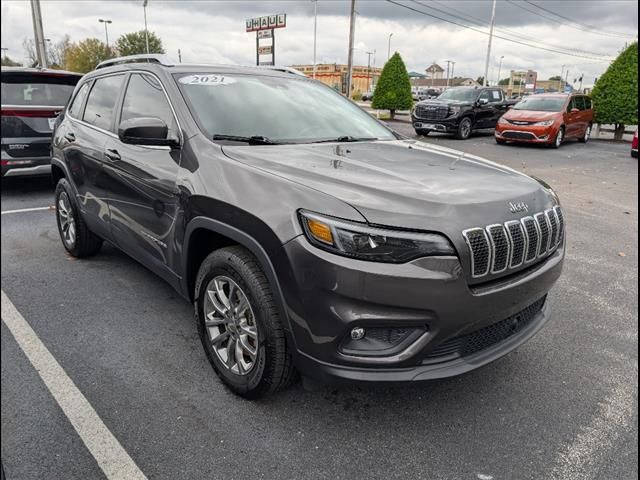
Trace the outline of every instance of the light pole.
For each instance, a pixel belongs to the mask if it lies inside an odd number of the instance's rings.
[[[496,1],[497,0],[493,0],[492,7],[492,12],[491,19],[489,36],[487,53],[485,67],[484,75],[484,79],[483,83],[485,87],[488,86],[488,78],[487,80],[488,75],[489,65],[491,51],[493,32],[495,19]]]
[[[367,91],[371,91],[371,55],[374,55],[374,52],[368,51],[369,52],[364,52],[368,55],[367,72]]]
[[[559,92],[564,90],[562,83],[565,65],[564,63],[562,66],[561,73],[558,85],[558,90]]]
[[[388,61],[390,57],[390,50],[391,38],[393,34],[394,33],[390,33],[388,37]]]
[[[355,7],[356,3],[356,0],[351,0],[350,17],[349,42],[348,58],[347,75],[346,96],[350,99],[352,94],[351,90],[352,86],[353,60],[354,41],[355,35],[356,11]]]
[[[317,62],[316,64],[317,41],[317,18],[318,0],[314,0],[314,30],[313,53],[313,73],[312,78],[314,79],[316,78]]]
[[[107,25],[112,23],[112,21],[107,19],[101,19],[97,20],[101,23],[104,23],[105,31],[106,44],[107,48],[109,47],[108,34]]]
[[[499,67],[498,72],[497,84],[499,87],[500,83],[500,79],[502,62],[504,58],[504,55],[500,57]]]
[[[147,22],[146,9],[148,2],[148,0],[143,0],[144,19],[145,29],[145,35],[146,53],[149,54],[149,46],[148,33]]]

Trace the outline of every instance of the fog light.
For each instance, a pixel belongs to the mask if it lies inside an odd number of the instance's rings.
[[[353,340],[358,340],[362,339],[365,335],[365,329],[361,327],[356,327],[351,330],[351,334],[350,335]]]

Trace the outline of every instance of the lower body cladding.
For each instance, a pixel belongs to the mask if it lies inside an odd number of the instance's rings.
[[[561,273],[564,256],[564,244],[544,260],[508,277],[475,286],[469,285],[457,257],[426,257],[404,264],[386,264],[350,259],[316,249],[301,236],[284,245],[297,281],[296,291],[283,293],[297,295],[296,309],[289,305],[288,313],[295,344],[295,363],[302,374],[325,383],[348,382],[408,382],[455,376],[482,366],[510,352],[533,336],[549,318],[546,295]]]

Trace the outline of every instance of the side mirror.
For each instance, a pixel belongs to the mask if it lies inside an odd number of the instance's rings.
[[[124,143],[129,144],[153,146],[167,146],[174,147],[178,146],[178,141],[172,138],[168,138],[168,126],[164,121],[156,117],[137,117],[121,122],[118,129],[118,138]]]
[[[485,105],[489,103],[489,100],[485,98],[481,98],[477,100],[478,105]]]

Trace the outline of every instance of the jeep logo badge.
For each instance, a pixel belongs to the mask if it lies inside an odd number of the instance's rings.
[[[528,212],[528,205],[524,202],[510,202],[509,205],[509,210],[512,212],[510,213]]]

